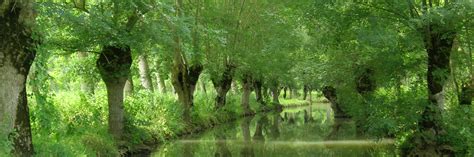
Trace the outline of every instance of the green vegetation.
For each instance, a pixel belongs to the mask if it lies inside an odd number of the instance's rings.
[[[353,120],[355,132],[368,138],[394,138],[399,156],[474,156],[474,115],[472,100],[474,94],[473,31],[474,2],[470,0],[408,0],[404,1],[318,0],[135,0],[0,0],[0,156],[116,156],[149,149],[182,135],[199,132],[219,124],[254,115],[258,112],[281,111],[282,107],[300,106],[312,102],[328,102],[336,122],[343,118]],[[254,129],[265,129],[263,124]],[[309,130],[306,134],[318,134]]]

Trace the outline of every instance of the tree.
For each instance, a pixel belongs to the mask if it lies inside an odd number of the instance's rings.
[[[151,91],[154,91],[153,84],[153,82],[151,78],[148,62],[147,55],[144,54],[139,56],[139,70],[141,83],[144,88]]]
[[[34,152],[32,140],[29,112],[26,93],[26,82],[28,74],[36,53],[36,46],[38,42],[34,35],[33,28],[35,24],[36,13],[33,9],[33,1],[3,1],[0,4],[0,39],[1,37],[0,46],[0,73],[3,73],[0,77],[0,118],[1,132],[0,136],[8,136],[12,138],[14,149],[13,154],[19,156],[32,156]]]
[[[58,3],[46,2],[41,5],[47,7],[51,10],[45,12],[45,18],[51,20],[44,23],[58,29],[52,29],[45,43],[53,47],[64,51],[83,52],[90,52],[99,54],[96,64],[101,77],[105,84],[107,89],[109,112],[108,120],[109,132],[118,140],[123,140],[125,111],[124,113],[124,88],[125,84],[130,77],[130,67],[132,63],[132,49],[137,51],[139,47],[143,46],[156,36],[151,28],[156,25],[149,18],[153,18],[154,14],[147,14],[151,10],[156,8],[155,2],[151,1],[149,2],[115,1],[94,2],[86,3],[83,1],[74,1],[74,3]],[[136,33],[144,29],[150,30],[149,33]],[[69,28],[67,29],[59,29],[60,28]],[[58,12],[62,14],[54,14]]]

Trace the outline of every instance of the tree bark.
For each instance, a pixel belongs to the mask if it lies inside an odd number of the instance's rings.
[[[243,89],[242,96],[241,104],[243,108],[244,114],[245,115],[253,115],[255,112],[250,109],[249,98],[250,98],[251,90],[251,79],[249,77],[245,77],[242,81],[243,85],[242,84]]]
[[[331,104],[331,107],[334,113],[334,117],[337,118],[349,118],[350,116],[344,112],[344,111],[339,103],[337,99],[336,89],[333,87],[329,86],[325,86],[322,91],[324,96],[328,99]]]
[[[265,103],[262,92],[262,82],[259,80],[254,80],[253,85],[254,85],[254,89],[256,97],[256,101],[263,106],[265,106]]]
[[[154,91],[152,79],[151,79],[149,67],[147,57],[145,54],[143,54],[138,57],[139,59],[139,72],[140,76],[141,84],[144,88],[152,92]]]
[[[428,54],[428,64],[427,77],[429,96],[429,100],[430,104],[426,106],[419,124],[422,130],[428,131],[429,130],[434,130],[435,137],[441,130],[440,121],[442,108],[444,105],[444,92],[443,87],[450,73],[449,62],[451,51],[456,33],[449,30],[443,30],[441,26],[430,24],[425,27],[425,31],[423,33],[425,37],[424,40],[426,50]]]
[[[102,51],[98,60],[97,61],[97,65],[100,74],[107,88],[108,106],[109,110],[108,125],[108,129],[109,133],[113,135],[116,140],[121,140],[124,129],[124,106],[123,102],[124,98],[124,87],[126,82],[130,77],[130,69],[132,62],[131,51],[129,47],[105,46]]]
[[[0,75],[0,136],[8,137],[12,140],[13,148],[12,152],[14,156],[32,156],[34,152],[32,141],[31,131],[26,92],[26,82],[29,71],[36,54],[35,47],[37,43],[32,37],[32,32],[31,28],[35,22],[35,17],[33,7],[33,1],[24,0],[26,1],[8,1],[0,3]]]
[[[172,75],[173,79],[172,81],[176,94],[177,92],[179,102],[183,105],[183,118],[186,122],[190,122],[191,120],[191,111],[194,104],[193,99],[194,101],[194,93],[197,82],[201,73],[203,69],[201,65],[195,65],[188,68],[187,69],[187,65],[177,63],[173,68]]]
[[[231,87],[232,82],[232,78],[233,72],[234,67],[230,65],[226,64],[226,67],[220,78],[212,78],[212,82],[217,93],[217,95],[215,99],[215,109],[217,110],[225,106],[226,102],[226,96]]]
[[[418,122],[419,129],[410,140],[409,138],[408,141],[413,143],[414,149],[408,150],[402,150],[402,156],[426,156],[427,154],[432,155],[442,156],[446,153],[448,157],[453,154],[452,150],[444,149],[451,146],[444,146],[445,143],[440,143],[438,139],[446,133],[442,127],[442,112],[445,100],[444,93],[444,86],[448,77],[451,72],[449,67],[450,63],[450,57],[454,39],[457,33],[451,28],[440,25],[433,22],[429,22],[419,30],[423,36],[425,49],[428,55],[427,83],[428,87],[428,103],[425,107],[422,113],[421,118]]]
[[[173,33],[174,48],[173,59],[173,66],[171,71],[172,75],[172,82],[175,91],[178,96],[178,99],[181,105],[183,105],[183,120],[186,122],[191,122],[191,112],[193,105],[194,93],[196,85],[203,68],[199,61],[195,60],[195,64],[191,65],[187,59],[185,54],[182,48],[182,40],[180,34],[176,25],[171,26]],[[193,29],[192,41],[193,49],[194,53],[199,54],[199,38],[197,33],[197,29]],[[183,4],[183,0],[175,0],[176,17],[184,17],[184,11],[182,10]],[[196,12],[195,25],[193,26],[198,27],[198,15]],[[197,11],[202,8],[197,7]]]
[[[356,91],[366,99],[368,99],[370,95],[374,92],[376,88],[376,84],[374,78],[373,79],[374,72],[372,69],[368,68],[364,68],[363,70],[356,79]],[[367,120],[370,115],[369,114],[368,110],[365,109],[361,111],[361,117],[360,117],[355,121],[356,125],[356,132],[361,135],[366,131],[363,126],[367,124]]]

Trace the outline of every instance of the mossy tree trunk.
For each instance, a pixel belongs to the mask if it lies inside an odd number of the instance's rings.
[[[242,80],[242,90],[243,90],[242,94],[242,98],[241,103],[244,113],[244,115],[251,115],[255,113],[255,112],[251,110],[250,106],[249,97],[250,99],[251,89],[251,78],[247,76],[243,76],[245,77]]]
[[[183,105],[183,119],[188,122],[190,122],[191,118],[191,112],[192,108],[194,105],[194,93],[199,76],[201,73],[203,69],[201,65],[196,65],[189,67],[185,64],[175,60],[175,64],[172,70],[172,78],[173,78],[172,82],[176,93],[177,93],[180,104]],[[179,60],[181,59],[176,59]]]
[[[307,98],[308,93],[310,89],[308,85],[304,85],[303,90],[303,100],[306,100]]]
[[[374,79],[374,72],[375,71],[370,68],[364,68],[361,73],[357,76],[355,81],[356,87],[356,91],[366,99],[370,99],[370,97],[375,90],[376,88],[376,83]],[[368,119],[370,115],[368,109],[363,109],[361,114],[361,118],[356,119],[356,129],[357,133],[362,135],[366,131],[363,126],[368,124],[367,123],[366,119]]]
[[[200,11],[201,7],[198,7],[202,4],[198,1],[196,4],[195,23],[192,32],[192,43],[193,53],[197,55],[189,60],[183,49],[184,44],[181,38],[178,26],[169,24],[172,30],[173,34],[173,44],[174,49],[173,56],[173,65],[171,70],[172,82],[175,92],[178,96],[178,100],[183,107],[183,120],[186,122],[191,122],[191,112],[194,105],[194,92],[200,75],[203,70],[203,67],[199,60],[198,56],[200,52],[200,40],[198,31]],[[182,0],[175,0],[176,17],[184,17],[183,2]]]
[[[420,129],[420,134],[426,137],[421,137],[422,141],[415,147],[420,148],[432,148],[431,152],[427,151],[431,154],[434,150],[438,154],[442,154],[442,145],[436,138],[443,134],[444,130],[441,125],[442,114],[441,112],[445,102],[444,86],[448,77],[450,74],[450,69],[449,67],[451,51],[456,33],[450,28],[445,28],[437,24],[429,23],[424,27],[422,33],[424,38],[424,44],[428,57],[427,83],[428,87],[428,98],[429,102],[424,109],[420,120],[418,124]]]
[[[231,88],[233,71],[234,67],[228,63],[225,65],[225,69],[220,78],[212,78],[212,82],[217,93],[217,95],[215,99],[215,108],[216,110],[221,108],[225,106],[226,102],[226,96],[228,92]]]
[[[124,92],[124,87],[127,80],[130,76],[130,69],[132,62],[131,51],[129,47],[105,46],[102,51],[97,61],[97,66],[99,70],[101,76],[106,86],[107,90],[108,106],[109,110],[108,123],[108,130],[110,134],[114,136],[117,140],[121,140],[124,129]]]
[[[407,149],[402,150],[402,155],[407,156],[441,156],[445,155],[449,156],[453,154],[453,151],[448,148],[451,146],[446,146],[446,143],[440,142],[440,137],[443,137],[446,133],[442,127],[442,112],[445,101],[444,86],[450,73],[450,58],[454,40],[456,33],[452,28],[447,28],[434,22],[429,22],[420,29],[420,33],[422,34],[426,51],[428,56],[427,75],[428,97],[428,102],[423,111],[422,112],[421,118],[418,122],[418,129],[411,138],[406,141],[411,143],[412,147]]]
[[[334,117],[337,118],[348,118],[350,117],[343,109],[338,101],[336,90],[334,87],[330,86],[326,86],[322,88],[323,95],[324,95],[326,99],[328,99],[331,104],[331,107],[334,113]]]
[[[12,140],[14,156],[32,156],[34,152],[32,140],[29,111],[27,103],[26,88],[26,82],[29,71],[36,54],[35,47],[37,43],[32,37],[32,32],[31,28],[35,22],[35,17],[33,7],[33,1],[17,1],[1,1],[0,6],[0,92],[0,136],[8,136]]]
[[[263,97],[262,86],[262,82],[259,80],[257,79],[253,81],[253,84],[256,97],[257,102],[263,106],[265,106],[265,102]]]
[[[278,83],[273,83],[270,88],[272,95],[272,101],[273,105],[276,109],[281,111],[283,107],[280,102],[279,99],[280,94],[281,90],[281,88],[280,88]]]

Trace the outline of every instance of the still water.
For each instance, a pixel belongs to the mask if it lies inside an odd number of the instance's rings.
[[[305,107],[287,108],[279,113],[267,113],[241,119],[237,121],[218,126],[203,133],[187,136],[173,142],[161,146],[150,156],[191,157],[257,157],[291,157],[296,156],[309,157],[318,156],[325,157],[338,156],[345,157],[390,156],[396,156],[396,151],[393,145],[393,140],[387,139],[377,140],[373,140],[361,137],[356,134],[354,121],[346,119],[334,119],[329,105],[320,103]]]

